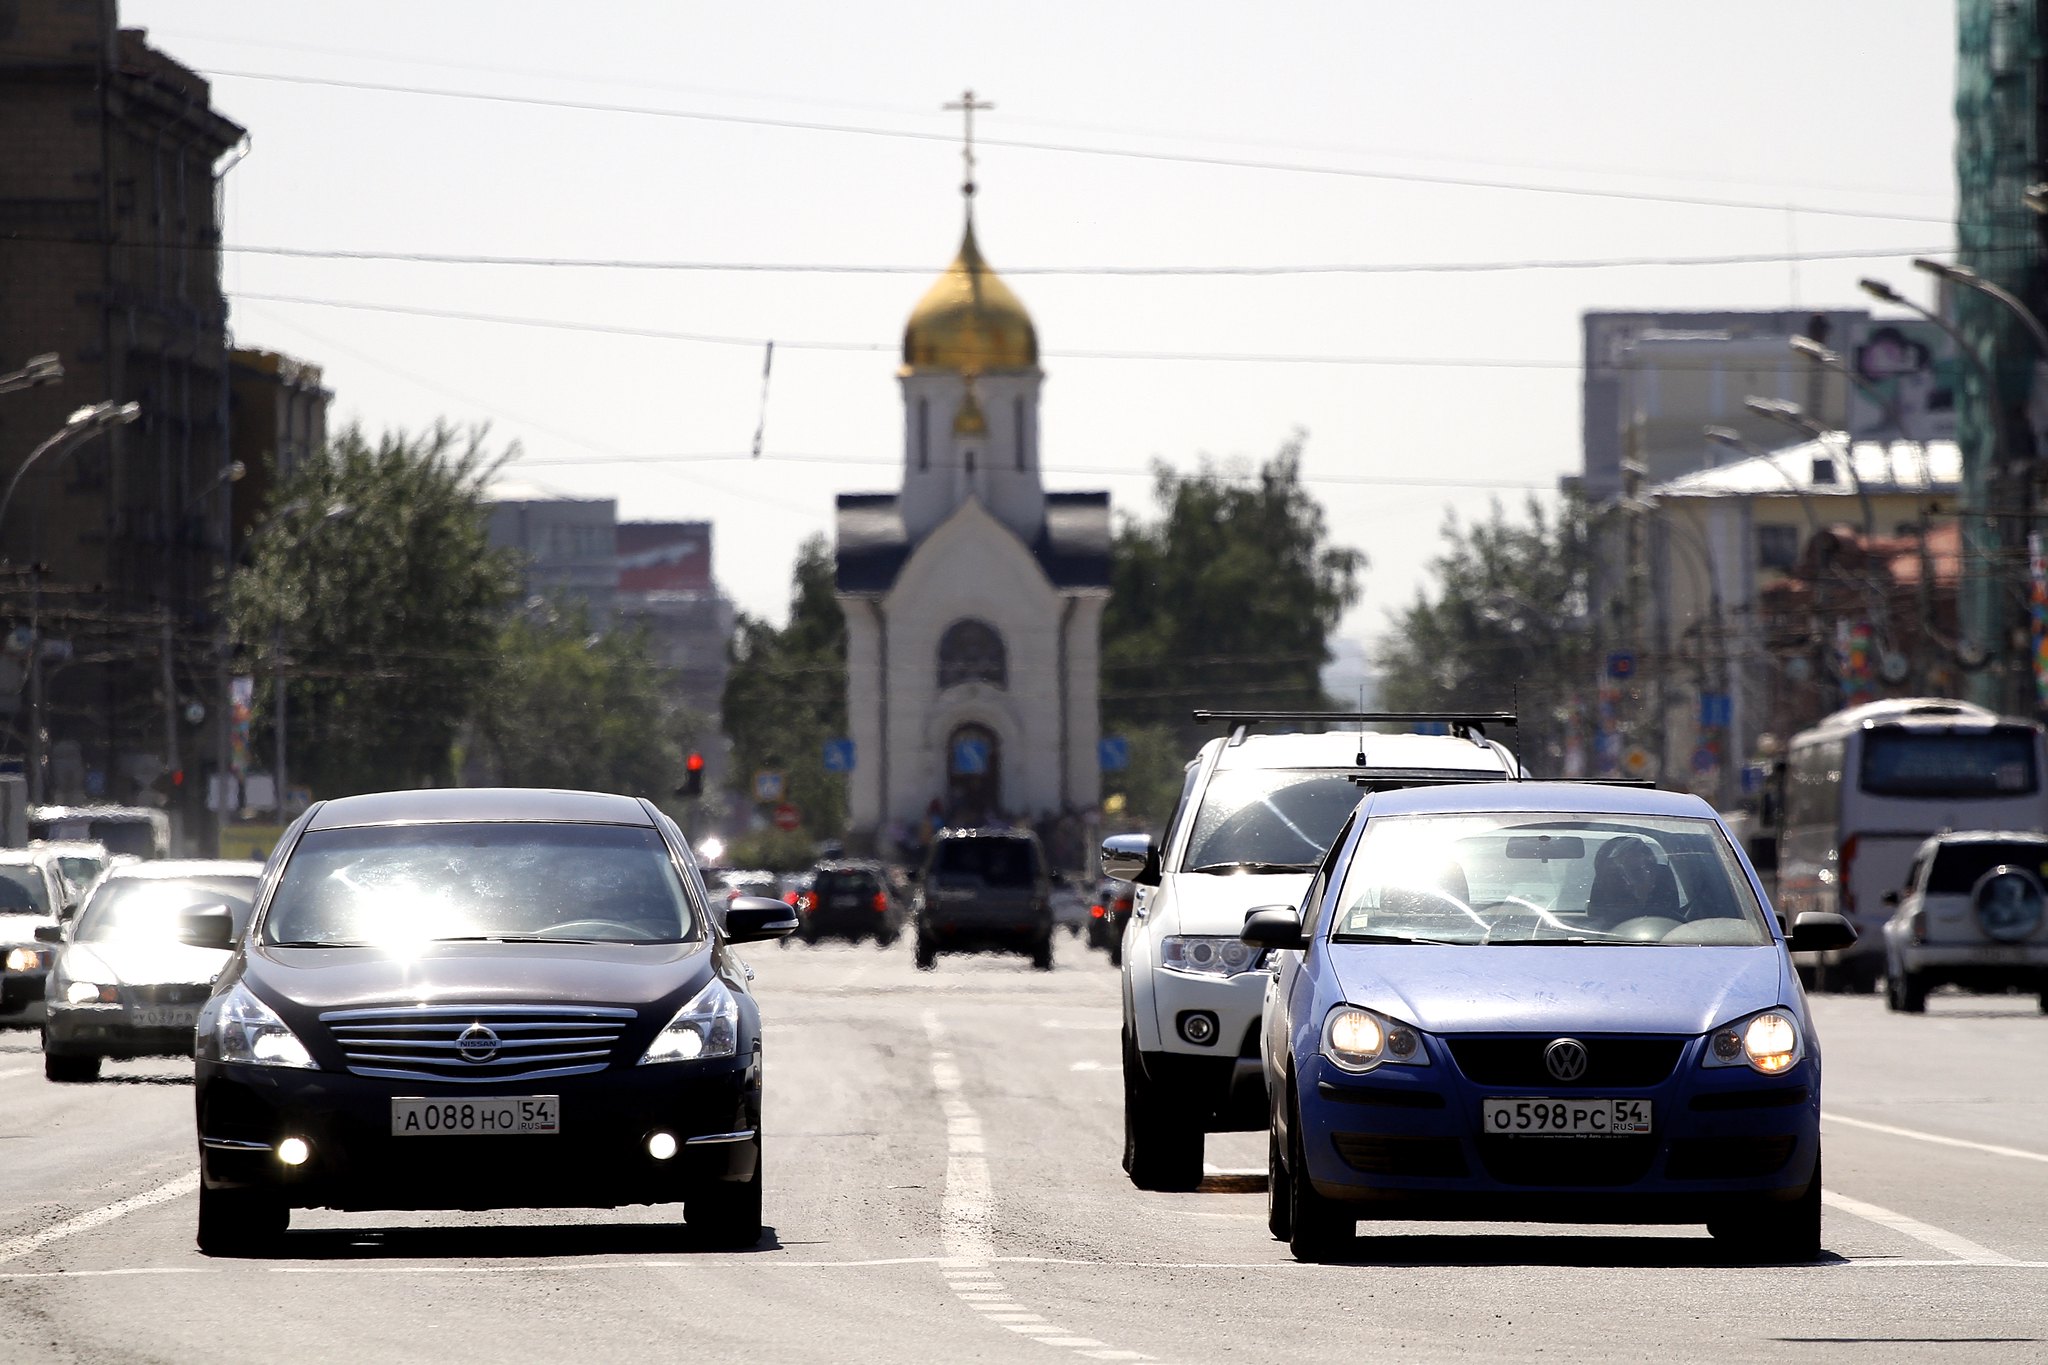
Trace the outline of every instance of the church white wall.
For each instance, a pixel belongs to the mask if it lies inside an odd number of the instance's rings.
[[[966,397],[966,381],[959,372],[934,370],[901,375],[905,401],[904,482],[900,507],[908,535],[914,542],[926,536],[971,496],[980,499],[998,519],[1028,543],[1036,538],[1045,516],[1037,424],[1041,372],[1011,371],[979,375],[974,382],[988,430],[980,435],[958,436],[952,428]]]

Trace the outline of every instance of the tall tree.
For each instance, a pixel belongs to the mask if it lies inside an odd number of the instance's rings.
[[[813,536],[802,544],[795,569],[788,622],[782,628],[743,613],[737,622],[731,648],[732,664],[722,699],[722,722],[732,745],[731,781],[743,800],[750,800],[753,773],[776,770],[785,774],[785,798],[800,811],[804,830],[816,839],[842,834],[846,816],[845,776],[824,771],[822,751],[826,741],[846,734],[846,637],[844,620],[834,593],[835,559],[823,536]]]
[[[1446,550],[1434,561],[1435,595],[1424,589],[1392,622],[1377,657],[1383,676],[1381,700],[1390,709],[1517,710],[1520,735],[1507,737],[1538,776],[1561,775],[1572,734],[1590,703],[1597,644],[1588,611],[1590,578],[1594,568],[1586,509],[1578,499],[1567,500],[1553,516],[1532,497],[1521,521],[1510,521],[1497,501],[1487,521],[1464,526],[1451,516],[1442,530]]]
[[[454,742],[494,669],[503,609],[515,590],[516,574],[509,558],[489,547],[482,501],[483,485],[499,463],[485,454],[481,431],[462,435],[441,425],[421,436],[388,433],[373,443],[353,426],[281,477],[252,547],[252,563],[233,580],[229,610],[232,629],[250,667],[263,679],[288,678],[286,723],[289,776],[321,796],[452,782]],[[263,728],[276,723],[271,688],[258,686]]]

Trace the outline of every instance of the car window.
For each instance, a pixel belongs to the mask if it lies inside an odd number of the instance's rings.
[[[49,896],[44,876],[39,866],[31,864],[0,864],[0,914],[50,914]]]
[[[935,848],[932,857],[932,874],[940,880],[976,881],[991,887],[1031,887],[1039,874],[1035,845],[1025,838],[957,838],[941,840]]]
[[[882,889],[874,874],[865,872],[826,871],[818,874],[814,888],[820,898],[835,894],[857,894],[871,897]]]
[[[1347,815],[1356,807],[1362,794],[1347,771],[1250,769],[1214,772],[1204,790],[1181,867],[1182,871],[1235,871],[1247,869],[1312,870],[1325,854]]]
[[[588,824],[501,823],[380,826],[307,831],[285,866],[263,922],[263,942],[273,943],[382,945],[465,939],[672,942],[695,938],[699,931],[665,843],[652,828]]]
[[[1369,819],[1345,872],[1332,939],[1401,940],[1466,944],[1553,943],[1656,943],[1680,945],[1760,945],[1772,941],[1760,906],[1717,822],[1705,819],[1615,815],[1562,818],[1527,812],[1383,816]]]
[[[2004,864],[2024,869],[2039,877],[2048,875],[2048,846],[2030,842],[1974,842],[1945,844],[1936,851],[1927,879],[1926,893],[1938,895],[1968,895],[1988,872]]]
[[[187,912],[220,906],[228,908],[238,938],[247,926],[260,879],[254,876],[198,876],[174,878],[114,877],[99,887],[82,911],[73,933],[74,941],[103,941],[136,939],[177,940],[182,916]]]

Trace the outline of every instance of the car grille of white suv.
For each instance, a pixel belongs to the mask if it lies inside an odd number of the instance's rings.
[[[359,1076],[474,1084],[533,1081],[605,1070],[626,1027],[637,1017],[636,1011],[623,1007],[495,1004],[486,1006],[403,1006],[347,1009],[323,1012],[319,1018],[343,1052],[350,1072]]]

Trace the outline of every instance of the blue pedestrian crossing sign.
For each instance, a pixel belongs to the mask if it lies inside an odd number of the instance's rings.
[[[1127,769],[1129,761],[1128,740],[1121,736],[1107,736],[1099,739],[1098,744],[1099,768],[1106,772],[1119,772]]]
[[[856,764],[856,744],[851,738],[841,738],[828,739],[823,745],[822,754],[823,767],[827,772],[846,773],[854,771]]]
[[[979,738],[963,738],[955,741],[952,747],[951,773],[955,775],[981,775],[987,773],[990,755],[990,747],[987,741]]]

